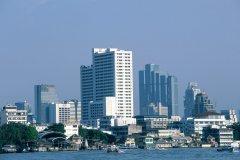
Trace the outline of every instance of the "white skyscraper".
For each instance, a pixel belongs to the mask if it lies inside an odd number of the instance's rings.
[[[133,88],[132,65],[132,51],[128,51],[122,50],[115,48],[94,48],[92,51],[93,56],[92,59],[93,64],[92,66],[93,84],[93,88],[92,103],[89,102],[88,109],[85,113],[89,115],[89,119],[95,118],[94,119],[102,118],[102,116],[110,116],[110,114],[116,118],[122,125],[131,123],[133,115]],[[81,85],[81,90],[83,95],[83,89],[88,85],[90,81],[84,81],[85,73],[83,69],[87,67],[81,66],[81,77],[82,80]],[[86,98],[82,96],[82,102],[86,102]],[[87,117],[82,111],[82,118]],[[92,95],[87,95],[90,97]]]

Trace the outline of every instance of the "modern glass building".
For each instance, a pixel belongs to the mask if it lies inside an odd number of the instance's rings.
[[[139,91],[140,111],[140,115],[146,115],[150,114],[146,111],[150,110],[147,108],[153,104],[157,106],[163,106],[168,108],[168,116],[177,115],[178,115],[178,81],[176,77],[171,75],[166,74],[159,71],[159,66],[154,64],[146,64],[145,66],[145,70],[139,71]]]
[[[34,88],[35,107],[35,114],[37,118],[37,123],[47,123],[48,121],[48,108],[47,108],[50,103],[56,103],[58,102],[58,98],[56,93],[55,86],[53,85],[42,84],[40,85],[35,85]]]
[[[82,122],[90,120],[89,119],[89,108],[88,106],[90,101],[93,101],[93,67],[91,66],[81,66],[80,71],[81,83],[80,81],[81,91],[81,104],[82,102],[81,111],[81,118]]]
[[[179,115],[178,106],[178,81],[177,77],[170,75],[167,78],[167,102],[168,112],[168,116],[174,116]]]
[[[201,93],[201,91],[196,82],[189,82],[188,85],[187,89],[185,90],[184,103],[184,116],[185,118],[192,117],[193,115],[193,111],[195,104],[196,95],[199,93]]]

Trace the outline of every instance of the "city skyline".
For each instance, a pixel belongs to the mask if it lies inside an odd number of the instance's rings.
[[[239,92],[240,90],[238,68],[240,33],[238,29],[240,25],[238,21],[240,2],[236,1],[203,1],[199,2],[183,1],[174,3],[153,1],[149,3],[142,1],[123,1],[114,3],[109,1],[100,2],[94,1],[85,2],[73,1],[69,2],[44,0],[36,2],[28,0],[18,1],[0,1],[0,71],[2,75],[0,95],[0,103],[1,107],[9,103],[28,100],[34,108],[34,95],[33,86],[37,84],[52,84],[56,86],[60,101],[67,99],[80,99],[79,69],[81,65],[91,64],[91,55],[90,49],[94,47],[115,47],[133,51],[134,89],[134,106],[138,108],[138,72],[146,64],[152,63],[160,65],[160,70],[168,72],[179,78],[179,111],[183,116],[183,100],[184,92],[188,82],[193,81],[198,82],[202,90],[206,90],[217,110],[233,107],[237,109],[240,105]],[[125,13],[117,10],[115,6],[126,9]],[[101,8],[101,12],[97,11]]]

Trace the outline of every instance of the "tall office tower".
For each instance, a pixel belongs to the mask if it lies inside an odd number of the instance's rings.
[[[159,75],[158,70],[159,72],[159,66],[154,64],[148,64],[146,65],[145,66],[145,71],[139,71],[139,83],[140,109],[140,114],[143,115],[148,115],[149,106],[151,105],[157,106],[160,102],[160,86]]]
[[[184,114],[185,118],[192,117],[193,115],[193,111],[195,104],[196,95],[199,93],[201,93],[201,90],[199,88],[197,83],[193,82],[189,82],[188,85],[187,89],[185,90],[184,109]]]
[[[132,51],[120,50],[116,48],[93,48],[93,65],[94,71],[93,69],[94,87],[94,101],[102,100],[106,97],[115,97],[116,103],[116,116],[123,118],[131,118],[133,115],[133,88],[132,65]]]
[[[81,120],[84,125],[87,121],[88,121],[90,117],[89,116],[89,102],[92,101],[93,101],[93,66],[81,66],[80,70],[81,88],[81,104],[82,102],[81,111]]]
[[[79,125],[81,118],[81,102],[77,100],[68,100],[63,102],[65,103],[63,104],[70,104],[70,123],[78,123]]]
[[[155,113],[149,112],[150,108],[149,107],[153,108],[153,105],[155,105],[155,108],[159,106],[167,107],[168,109],[168,116],[177,115],[178,115],[178,85],[177,78],[174,76],[159,72],[159,66],[154,64],[147,64],[144,71],[139,71],[139,89],[140,111],[140,115],[156,115],[160,113],[158,112]]]
[[[115,48],[94,48],[92,51],[92,59],[93,65],[91,68],[91,70],[84,66],[81,67],[81,74],[82,112],[82,120],[91,119],[98,119],[104,116],[110,116],[110,114],[116,117],[116,118],[120,118],[128,124],[128,118],[132,118],[133,114],[133,88],[132,65],[132,51],[128,51],[122,50]],[[92,94],[86,95],[86,90],[94,93]],[[83,77],[91,77],[92,76],[92,80],[87,78],[84,79]],[[93,83],[93,88],[87,85]]]
[[[178,108],[178,82],[177,77],[173,76],[168,76],[167,79],[167,100],[168,114],[169,118],[170,116],[174,116],[179,115]]]
[[[35,85],[34,88],[35,107],[35,114],[37,118],[37,123],[47,123],[48,121],[48,111],[49,113],[48,107],[50,103],[57,103],[58,101],[57,95],[56,93],[55,86],[53,85],[49,85],[44,84],[40,85]]]
[[[160,75],[160,99],[161,103],[163,106],[167,106],[168,104],[167,100],[168,92],[167,93],[168,89],[167,88],[168,84],[167,80],[168,76],[167,74],[164,74]]]
[[[210,100],[207,94],[208,93],[202,92],[203,93],[198,93],[196,96],[195,102],[195,106],[193,112],[194,117],[196,115],[201,114],[205,112],[213,112],[215,111],[213,105]]]

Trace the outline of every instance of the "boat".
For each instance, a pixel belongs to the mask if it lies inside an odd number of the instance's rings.
[[[120,145],[119,148],[122,149],[138,149],[138,146],[134,145],[130,145],[122,144],[124,145]]]
[[[230,147],[229,150],[229,152],[239,152],[239,148],[234,147]]]
[[[5,153],[16,153],[17,151],[17,149],[15,145],[5,145],[2,147],[2,151]]]
[[[231,145],[230,149],[228,150],[231,152],[239,152],[239,144],[235,142],[234,141]]]
[[[107,153],[114,152],[118,153],[120,150],[118,146],[114,145],[111,145],[107,146]]]
[[[230,151],[230,147],[220,147],[222,148],[217,148],[217,151],[220,152],[226,151]]]
[[[235,143],[232,143],[230,147],[222,147],[217,149],[218,152],[228,151],[229,152],[239,152],[239,144],[234,142]]]

